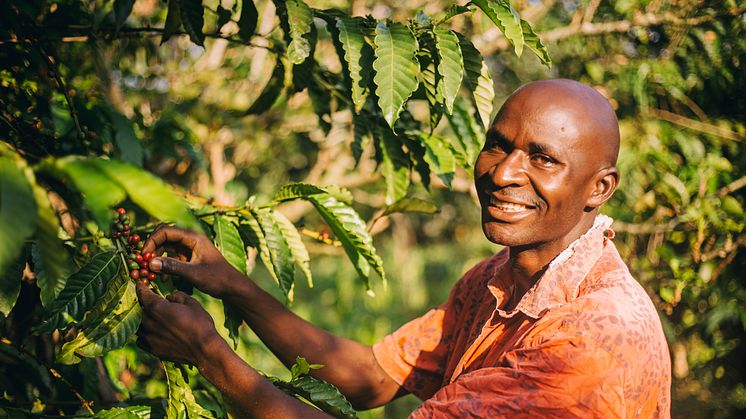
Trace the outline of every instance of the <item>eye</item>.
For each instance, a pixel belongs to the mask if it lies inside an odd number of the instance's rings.
[[[531,161],[539,166],[548,168],[553,166],[555,164],[555,160],[548,156],[543,154],[540,154],[536,153],[538,154],[533,154],[531,157]]]

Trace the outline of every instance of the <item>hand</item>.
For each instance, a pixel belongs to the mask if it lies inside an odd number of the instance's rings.
[[[137,333],[138,337],[137,345],[161,359],[194,365],[204,360],[207,353],[214,349],[216,345],[227,345],[216,330],[212,318],[196,300],[184,293],[178,291],[169,295],[164,299],[152,291],[144,282],[137,281],[137,295],[142,307],[142,321]]]
[[[206,235],[192,231],[168,226],[160,226],[150,236],[144,245],[142,252],[153,252],[158,256],[162,255],[164,251],[168,251],[168,257],[158,257],[151,260],[149,266],[152,271],[177,275],[185,279],[202,291],[216,298],[224,297],[231,282],[244,276],[229,264]]]

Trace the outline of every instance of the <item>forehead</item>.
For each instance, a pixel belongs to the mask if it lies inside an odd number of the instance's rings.
[[[574,149],[582,146],[588,139],[582,115],[575,110],[555,103],[526,103],[526,101],[509,101],[501,110],[487,134],[487,139],[491,140],[496,136],[503,136],[507,140],[513,142],[528,142],[535,143],[558,149]]]

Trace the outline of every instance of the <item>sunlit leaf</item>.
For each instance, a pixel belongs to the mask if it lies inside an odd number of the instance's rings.
[[[84,206],[88,208],[101,229],[107,231],[114,216],[111,209],[126,198],[126,193],[121,186],[99,169],[98,165],[92,159],[86,159],[75,156],[69,156],[55,161],[53,167],[54,175],[63,176],[72,181],[84,198]]]
[[[298,199],[304,199],[313,195],[324,194],[333,196],[340,201],[349,204],[352,202],[352,195],[350,191],[345,188],[337,186],[320,186],[307,183],[298,182],[285,185],[276,192],[273,200],[278,203]]]
[[[419,138],[425,147],[426,151],[424,158],[430,167],[439,178],[450,188],[453,179],[455,175],[455,159],[451,150],[442,138],[433,135],[429,135],[422,133]]]
[[[385,208],[383,215],[387,215],[400,212],[413,212],[431,214],[439,211],[437,205],[436,205],[430,201],[412,197],[405,197]]]
[[[451,113],[453,108],[453,104],[461,85],[464,71],[464,63],[458,39],[454,32],[446,29],[435,29],[434,31],[439,58],[438,69],[441,79],[438,85],[442,93],[448,112]]]
[[[246,249],[237,228],[231,220],[224,216],[215,214],[213,225],[214,236],[213,240],[217,248],[229,263],[241,273],[247,274],[247,258]],[[242,323],[242,319],[238,310],[230,306],[227,302],[223,302],[224,306],[225,320],[224,326],[229,330],[229,336],[232,340],[235,348],[238,344],[238,334],[239,328]]]
[[[311,9],[301,0],[290,0],[285,3],[288,17],[289,33],[291,41],[288,46],[287,51],[287,56],[293,64],[301,64],[308,58],[311,52],[311,45],[309,41],[308,35],[313,24],[313,15]]]
[[[552,61],[546,48],[541,41],[528,22],[522,19],[521,20],[521,25],[526,46],[534,52],[543,64],[549,68],[552,68]]]
[[[313,283],[312,274],[310,268],[310,257],[306,248],[303,242],[300,234],[291,221],[286,218],[281,212],[275,210],[272,213],[273,218],[279,227],[289,246],[293,258],[306,277],[310,288],[313,287]]]
[[[517,12],[511,6],[509,0],[472,0],[471,2],[482,10],[493,22],[499,28],[514,47],[516,55],[521,56],[524,44],[524,40],[523,29],[521,25],[521,20]]]
[[[360,111],[365,103],[372,74],[372,65],[374,57],[374,51],[365,41],[363,29],[365,22],[364,18],[356,17],[350,18],[340,18],[336,20],[336,26],[339,31],[339,40],[344,50],[344,59],[347,64],[349,75],[351,82],[351,95],[356,113]]]
[[[491,121],[490,118],[493,110],[494,92],[493,81],[489,70],[480,53],[467,38],[462,35],[457,34],[464,61],[464,82],[470,92],[473,103],[476,109],[476,115],[482,127],[486,130]]]
[[[22,251],[20,256],[16,260],[11,262],[5,270],[0,272],[0,312],[3,316],[7,316],[14,306],[19,295],[23,277],[23,272],[26,265],[26,252]]]
[[[255,31],[257,26],[258,12],[253,0],[242,0],[241,5],[241,11],[238,22],[239,29],[238,34],[241,39],[245,42],[249,42]]]
[[[385,283],[386,279],[381,258],[376,252],[372,238],[368,232],[365,223],[354,209],[331,196],[321,195],[314,195],[309,198],[325,221],[339,240],[358,273],[365,282],[367,289],[370,290],[369,271],[371,265]]]
[[[292,254],[289,245],[280,228],[280,227],[272,216],[271,209],[257,211],[258,220],[264,234],[269,251],[272,263],[267,269],[274,269],[280,288],[291,302],[293,298],[294,276],[294,263]]]
[[[185,201],[173,192],[170,187],[161,180],[150,173],[140,169],[115,160],[90,159],[99,170],[105,173],[126,191],[130,199],[158,220],[172,222],[183,227],[201,231],[201,226],[188,210]]]
[[[333,386],[325,381],[319,380],[307,375],[303,375],[288,382],[272,377],[267,377],[273,384],[288,394],[310,401],[315,406],[327,413],[335,417],[348,419],[357,418],[356,413],[352,406],[340,392]]]
[[[140,324],[141,318],[141,310],[137,298],[134,283],[124,275],[120,275],[108,288],[106,293],[96,304],[80,325],[78,333],[74,339],[64,344],[57,356],[57,362],[64,364],[72,364],[80,362],[80,357],[93,357],[100,356],[111,350],[123,347],[135,333]]]
[[[149,419],[151,416],[151,412],[152,408],[149,406],[138,406],[116,407],[99,411],[94,416],[95,418],[100,419]]]
[[[264,233],[257,219],[258,217],[255,211],[242,211],[239,223],[239,232],[248,244],[258,250],[260,258],[274,280],[279,284],[280,281],[273,267],[271,256]]]
[[[389,205],[405,196],[406,196],[410,182],[409,175],[409,167],[408,160],[402,149],[402,144],[396,135],[389,131],[383,129],[379,138],[381,142],[381,149],[383,163],[382,170],[386,185],[386,194],[385,203]]]
[[[274,69],[270,79],[259,96],[245,113],[247,115],[256,114],[260,114],[271,108],[276,101],[283,89],[285,76],[285,68],[279,56],[276,61]]]
[[[23,248],[25,240],[31,236],[34,232],[37,210],[32,189],[22,167],[16,159],[10,156],[0,155],[0,205],[0,272],[5,272],[15,261]]]
[[[460,150],[466,157],[469,167],[475,161],[477,153],[481,148],[484,134],[482,128],[476,121],[472,114],[472,110],[469,103],[459,97],[455,102],[453,113],[451,115],[447,115],[449,122],[459,141]]]
[[[443,91],[438,87],[441,82],[442,77],[438,69],[439,56],[432,33],[427,32],[422,34],[420,41],[421,48],[418,55],[420,66],[420,73],[419,75],[429,107],[430,113],[430,127],[432,131],[438,124],[442,118],[444,110],[443,105],[444,100],[443,95]]]
[[[118,254],[114,252],[104,252],[96,255],[77,272],[70,276],[65,283],[65,287],[51,304],[46,321],[39,329],[43,331],[51,331],[63,325],[63,313],[67,313],[74,319],[78,321],[82,320],[83,314],[94,305],[99,298],[105,293],[110,282],[117,276],[121,264]]]
[[[114,111],[106,113],[111,121],[114,131],[114,137],[116,145],[119,151],[119,155],[124,162],[141,167],[143,162],[143,150],[140,141],[137,137],[130,120],[124,116]]]
[[[387,123],[392,129],[405,103],[418,86],[417,77],[419,66],[415,55],[418,48],[417,40],[408,27],[400,23],[392,23],[388,26],[381,21],[376,27],[375,46],[375,58],[373,65],[376,72],[374,79],[379,106]]]
[[[166,414],[168,418],[184,418],[188,419],[209,418],[214,418],[212,413],[197,403],[191,388],[184,378],[179,368],[173,362],[161,361],[166,375],[168,389],[167,408]]]

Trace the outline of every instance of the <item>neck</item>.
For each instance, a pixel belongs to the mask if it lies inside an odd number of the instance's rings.
[[[538,280],[544,272],[551,261],[555,258],[572,243],[588,231],[593,225],[595,218],[595,210],[591,213],[586,214],[576,226],[570,232],[560,239],[545,243],[534,244],[525,246],[510,246],[510,259],[508,263],[515,288],[516,303]]]

